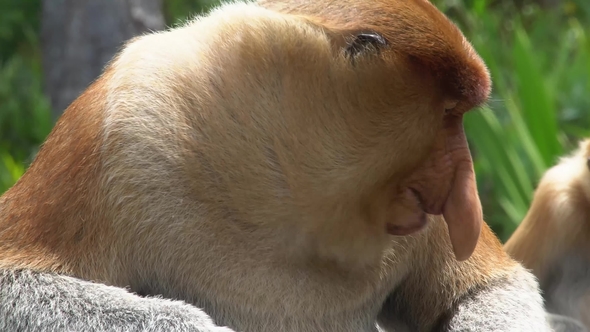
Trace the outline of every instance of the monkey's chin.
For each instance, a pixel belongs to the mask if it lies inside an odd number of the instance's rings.
[[[386,223],[386,230],[388,234],[396,236],[403,236],[410,235],[419,231],[425,227],[427,223],[427,214],[423,211],[419,211],[418,215],[411,217],[416,220],[411,222],[403,225],[398,225],[391,223]]]

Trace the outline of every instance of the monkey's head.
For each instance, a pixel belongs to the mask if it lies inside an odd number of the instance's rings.
[[[147,37],[131,44],[113,65],[132,73],[135,67],[167,65],[171,68],[151,72],[152,78],[142,74],[139,84],[131,74],[126,81],[117,77],[117,85],[134,84],[135,102],[143,105],[156,86],[168,88],[164,104],[173,101],[187,119],[174,130],[190,129],[183,140],[188,143],[186,163],[190,181],[182,181],[179,186],[191,185],[196,199],[225,206],[214,214],[230,213],[232,218],[260,225],[270,223],[284,225],[286,241],[297,241],[297,247],[313,247],[329,255],[347,257],[365,252],[382,252],[393,236],[413,234],[442,215],[446,221],[455,255],[460,261],[469,258],[477,243],[483,221],[470,154],[462,126],[463,114],[486,101],[490,91],[490,77],[482,61],[455,25],[426,0],[287,0],[264,0],[259,7],[234,4],[173,32],[175,38],[162,34]],[[139,154],[137,147],[151,144],[145,133],[132,149],[121,151],[121,159]],[[167,132],[151,123],[147,126],[128,125],[120,130],[149,130],[152,136]],[[171,160],[171,149],[155,145],[146,152],[147,158],[155,159],[155,151],[163,150],[161,160]],[[109,137],[116,142],[115,127],[126,122],[117,115],[110,114]],[[167,112],[165,123],[174,121],[176,112]],[[138,84],[146,87],[147,93],[139,94]],[[152,109],[158,103],[151,102],[145,109]],[[171,175],[163,183],[169,188]],[[154,176],[145,175],[154,184]]]
[[[534,199],[536,201],[544,201],[549,196],[555,203],[568,201],[570,206],[574,206],[581,212],[585,211],[590,204],[590,139],[580,140],[577,149],[567,156],[561,158],[559,163],[547,170],[539,182]],[[541,204],[547,206],[547,201]]]
[[[306,119],[307,131],[326,130],[318,136],[306,133],[306,144],[324,145],[314,150],[321,162],[314,171],[325,170],[328,181],[315,182],[324,193],[349,203],[344,197],[361,197],[359,210],[366,214],[366,224],[393,235],[407,235],[419,230],[427,223],[427,214],[445,216],[456,258],[466,260],[474,250],[480,231],[482,216],[469,149],[462,129],[462,118],[465,112],[485,102],[490,92],[490,77],[482,61],[455,25],[431,4],[423,0],[379,0],[363,1],[343,0],[321,1],[310,0],[290,1],[261,0],[263,6],[299,17],[324,34],[309,38],[307,48],[321,47],[320,43],[328,42],[331,46],[311,55],[292,53],[293,69],[301,72],[286,80],[285,95],[291,95],[290,104],[296,100]],[[335,186],[328,182],[348,182],[347,186]],[[286,54],[298,45],[291,45],[285,48]]]
[[[545,172],[537,187],[530,212],[539,211],[539,218],[525,218],[523,224],[530,223],[529,227],[549,230],[557,238],[564,236],[563,242],[571,245],[575,242],[583,242],[586,247],[590,233],[590,139],[579,141],[578,148],[569,155],[561,158],[560,162]],[[532,223],[543,223],[536,225]]]
[[[524,219],[503,247],[512,257],[521,262],[526,268],[531,269],[540,281],[542,285],[546,285],[548,276],[559,274],[565,264],[577,259],[590,260],[590,139],[581,140],[577,149],[570,154],[560,159],[558,163],[547,170],[537,185],[531,205]]]

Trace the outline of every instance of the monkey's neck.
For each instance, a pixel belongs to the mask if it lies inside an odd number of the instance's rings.
[[[542,197],[534,202],[525,218],[506,244],[505,248],[512,257],[522,263],[526,268],[531,269],[542,283],[545,278],[551,265],[568,253],[565,249],[577,246],[578,237],[573,235],[584,234],[584,229],[577,229],[583,225],[587,214],[572,205],[573,198],[565,193],[560,192],[548,198]],[[563,238],[561,234],[567,234],[569,238]],[[563,228],[570,228],[570,231],[564,231]]]
[[[547,227],[534,227],[539,223],[534,220],[541,216],[532,214],[534,215],[527,215],[521,224],[506,243],[505,248],[510,256],[524,265],[527,269],[531,269],[536,276],[545,275],[546,267],[545,261],[548,257],[545,255],[552,253],[553,244],[549,243],[539,243],[538,239],[547,238],[541,233],[548,233]]]

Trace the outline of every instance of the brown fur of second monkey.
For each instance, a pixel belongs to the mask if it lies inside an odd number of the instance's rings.
[[[590,138],[580,142],[578,149],[570,155],[561,159],[559,163],[545,173],[536,190],[532,204],[525,218],[504,246],[510,255],[532,271],[539,279],[549,311],[575,318],[583,322],[587,329],[590,329]]]
[[[204,308],[217,322],[242,331],[373,331],[378,316],[384,327],[397,325],[388,318],[400,319],[418,331],[428,331],[472,294],[521,276],[532,301],[505,309],[503,299],[476,307],[478,314],[496,315],[516,328],[543,325],[533,280],[503,251],[500,243],[483,221],[469,152],[462,128],[462,114],[486,101],[491,84],[485,65],[456,27],[427,1],[417,0],[325,1],[264,1],[260,4],[231,4],[181,28],[144,36],[129,43],[102,76],[66,110],[26,174],[0,200],[0,268],[22,268],[59,273],[186,301]],[[363,38],[362,33],[381,35]]]

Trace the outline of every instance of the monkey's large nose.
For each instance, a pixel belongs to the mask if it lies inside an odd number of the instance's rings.
[[[468,259],[475,249],[481,229],[481,225],[483,221],[481,204],[478,196],[474,170],[466,138],[463,131],[461,117],[453,117],[448,120],[436,139],[435,144],[428,160],[410,176],[407,187],[412,188],[417,194],[425,211],[430,214],[443,215],[448,226],[450,238],[456,258],[460,260]]]

